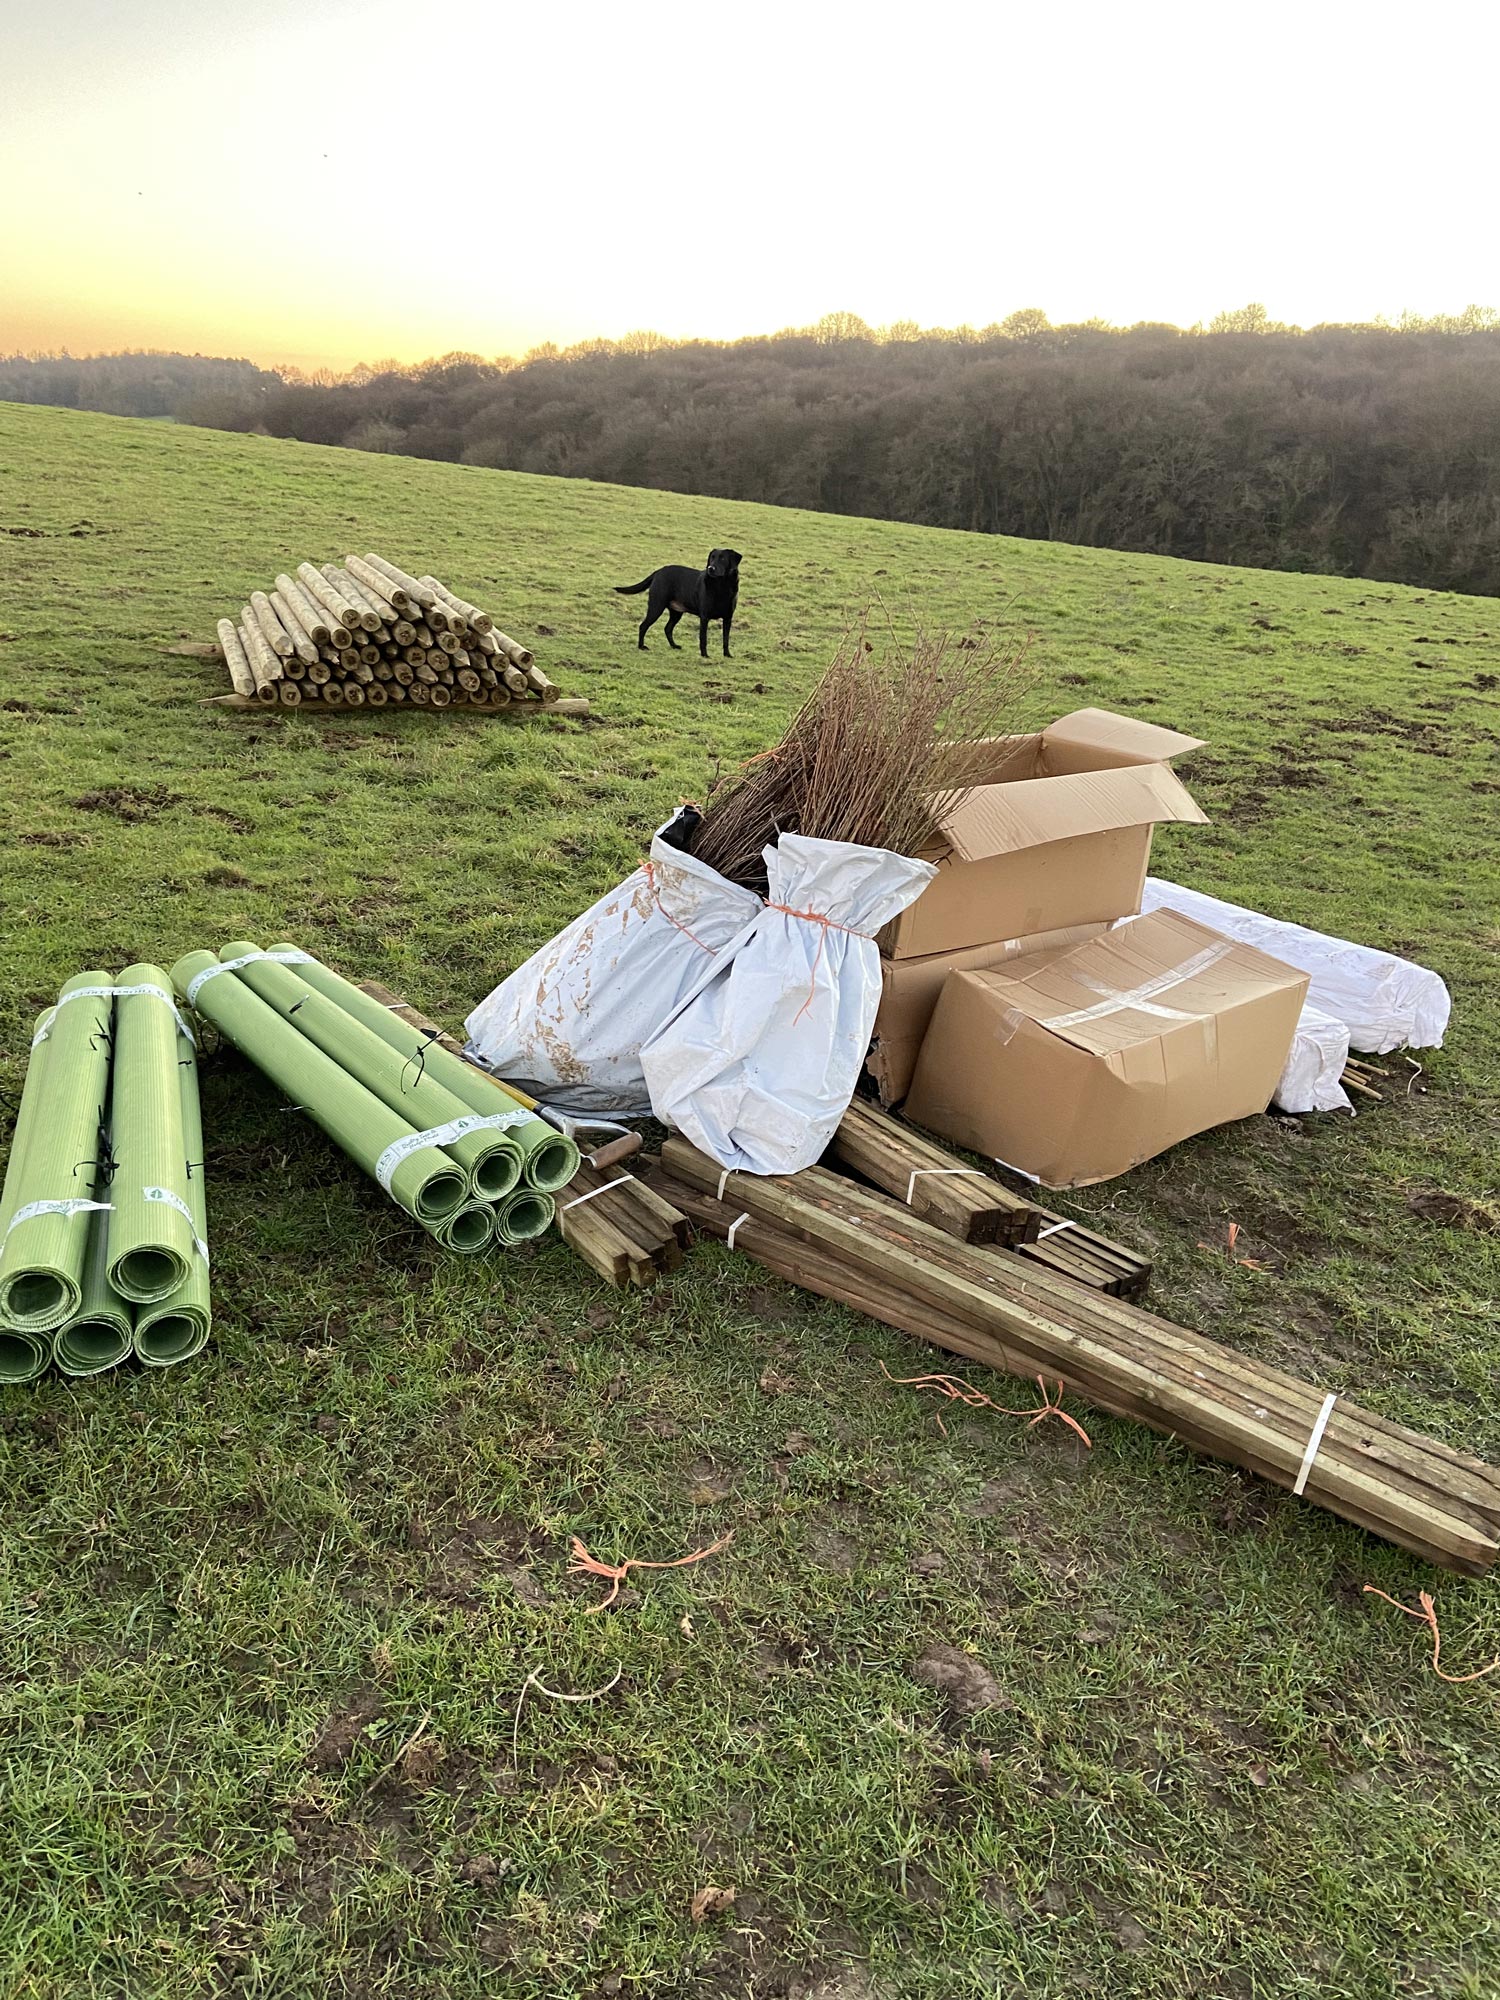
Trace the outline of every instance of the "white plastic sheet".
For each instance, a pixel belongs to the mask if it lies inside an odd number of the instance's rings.
[[[655,1114],[727,1168],[769,1175],[796,1172],[819,1159],[850,1101],[865,1058],[881,993],[880,965],[873,934],[911,903],[937,872],[932,865],[878,849],[787,834],[767,854],[769,900],[739,938],[705,969],[672,1018],[645,1043],[641,1058]]]
[[[499,1075],[524,1086],[548,1103],[568,1111],[647,1115],[651,1103],[640,1060],[641,1045],[668,1017],[717,953],[747,926],[761,906],[759,898],[664,840],[665,826],[656,832],[648,861],[537,952],[475,1008],[466,1023],[472,1053]]]
[[[1452,1006],[1446,985],[1436,973],[1392,954],[1335,938],[1294,923],[1283,922],[1159,878],[1147,878],[1141,910],[1174,909],[1310,974],[1309,1004],[1348,1027],[1351,1047],[1360,1052],[1383,1053],[1404,1047],[1440,1047]]]

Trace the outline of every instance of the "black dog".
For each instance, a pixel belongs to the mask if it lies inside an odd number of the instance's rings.
[[[731,549],[713,549],[703,572],[677,565],[663,566],[634,586],[615,586],[619,594],[636,594],[649,590],[647,614],[638,628],[638,647],[644,651],[646,633],[665,611],[668,615],[665,635],[669,645],[680,651],[672,634],[683,615],[695,615],[699,620],[700,656],[707,658],[708,625],[715,620],[722,621],[723,657],[730,658],[730,633],[737,600],[740,553]]]

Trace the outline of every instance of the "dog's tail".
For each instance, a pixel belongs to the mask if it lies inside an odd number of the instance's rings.
[[[647,590],[651,581],[650,576],[631,586],[614,586],[615,591],[620,594],[638,594]]]

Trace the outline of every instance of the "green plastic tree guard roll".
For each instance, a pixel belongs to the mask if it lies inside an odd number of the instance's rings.
[[[54,1337],[54,1358],[59,1369],[70,1376],[83,1377],[103,1373],[119,1364],[131,1354],[135,1308],[115,1291],[109,1280],[109,1211],[101,1209],[91,1214],[80,1308]]]
[[[535,1189],[522,1188],[495,1205],[494,1229],[496,1240],[505,1245],[511,1245],[543,1235],[555,1219],[556,1205],[550,1195]]]
[[[578,1171],[581,1156],[574,1142],[534,1114],[509,1134],[524,1156],[522,1178],[526,1185],[552,1194],[568,1183]],[[413,1031],[379,1002],[314,958],[297,968],[303,981],[335,1002],[394,1049],[409,1054]],[[484,1114],[493,1110],[495,1098],[504,1087],[475,1072],[474,1067],[438,1044],[430,1044],[425,1051],[426,1071],[470,1109]],[[292,951],[294,946],[277,945],[276,951]]]
[[[0,1245],[3,1245],[10,1216],[21,1203],[20,1190],[23,1180],[22,1157],[29,1129],[35,1128],[41,1095],[41,1063],[45,1060],[46,1043],[38,1039],[49,1016],[43,1014],[34,1025],[34,1036],[26,1083],[30,1090],[30,1103],[24,1094],[13,1130],[4,1183],[0,1193]],[[34,1379],[46,1368],[50,1353],[50,1342],[43,1336],[0,1324],[0,1386],[19,1385]]]
[[[379,1179],[400,1207],[423,1223],[437,1222],[463,1205],[467,1193],[465,1172],[432,1144],[414,1145],[385,1170],[383,1180],[377,1170],[389,1151],[417,1138],[416,1130],[287,1022],[211,952],[199,950],[182,957],[171,970],[177,992],[267,1076],[370,1176]]]
[[[469,1193],[477,1200],[492,1201],[508,1193],[521,1178],[522,1154],[501,1122],[478,1129],[452,1130],[453,1126],[478,1126],[477,1114],[427,1071],[425,1051],[409,1029],[405,1051],[392,1047],[298,975],[301,969],[263,955],[254,945],[241,941],[224,946],[220,961],[237,966],[247,987],[415,1129],[443,1134],[433,1140],[466,1172]],[[507,1112],[499,1100],[491,1109],[496,1120],[526,1121],[519,1107]]]
[[[494,1235],[494,1211],[488,1203],[471,1201],[451,1216],[432,1226],[430,1232],[441,1245],[459,1255],[471,1256],[480,1254],[492,1242]]]
[[[207,1345],[211,1329],[210,1265],[207,1256],[195,1254],[184,1282],[165,1300],[137,1312],[133,1348],[146,1366],[166,1367],[191,1359]],[[207,1246],[207,1213],[203,1134],[196,1049],[189,1038],[179,1033],[177,1044],[177,1074],[187,1196],[195,1237],[200,1244]]]
[[[15,1175],[7,1175],[5,1237],[0,1253],[0,1320],[12,1333],[50,1335],[78,1310],[99,1161],[100,1137],[108,1093],[113,985],[107,973],[89,970],[64,983],[57,1006],[42,1018],[23,1090]]]
[[[138,1304],[154,1304],[181,1288],[198,1251],[188,1200],[177,1064],[177,1012],[166,972],[144,962],[128,968],[120,977],[116,1003],[115,1054],[111,1119],[116,1168],[110,1183],[109,1275],[116,1292]]]

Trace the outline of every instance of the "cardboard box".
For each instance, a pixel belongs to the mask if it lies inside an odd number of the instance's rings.
[[[1307,975],[1177,913],[1163,910],[1116,926],[1091,940],[985,971],[950,973],[928,1028],[905,1109],[908,1118],[975,1152],[986,1154],[1058,1188],[1111,1178],[1196,1133],[1265,1110],[1285,1064],[1307,989]]]
[[[1093,923],[921,958],[881,960],[882,992],[866,1069],[876,1081],[882,1106],[889,1108],[902,1102],[909,1090],[922,1042],[947,977],[954,970],[991,970],[1015,959],[1092,938],[1108,928],[1108,924]]]
[[[1039,733],[959,746],[953,764],[953,782],[973,786],[954,805],[934,808],[934,837],[922,855],[939,863],[939,874],[919,898],[879,935],[882,954],[893,959],[924,957],[1125,916],[1139,909],[1156,823],[1205,823],[1206,817],[1168,766],[1171,759],[1201,746],[1201,741],[1159,726],[1097,709],[1085,709],[1062,718]]]

